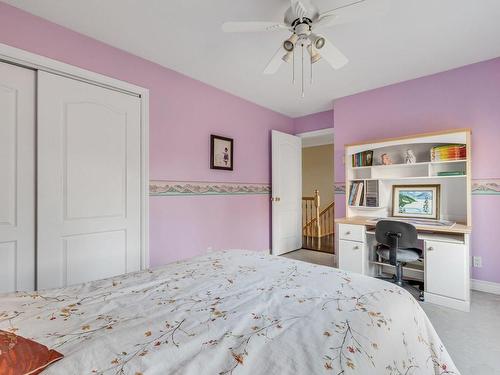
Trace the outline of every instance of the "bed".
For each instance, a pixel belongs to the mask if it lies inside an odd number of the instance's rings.
[[[326,267],[250,251],[227,251],[207,254],[190,260],[174,263],[158,269],[129,274],[63,289],[2,295],[0,299],[0,329],[34,340],[62,353],[65,357],[47,368],[43,374],[333,374],[407,374],[459,374],[433,327],[416,300],[403,289],[383,281]]]

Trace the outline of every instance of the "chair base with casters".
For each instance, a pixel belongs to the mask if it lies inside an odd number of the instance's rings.
[[[411,282],[403,280],[403,267],[408,263],[418,261],[423,251],[417,248],[417,232],[414,226],[402,222],[387,220],[382,220],[377,223],[376,230],[376,236],[378,244],[376,252],[379,257],[389,262],[389,264],[395,267],[395,274],[392,278],[382,277],[377,278],[392,282],[402,287],[405,285],[413,286]],[[419,300],[424,301],[423,283],[422,282],[418,289],[419,295]]]
[[[376,278],[394,283],[401,287],[409,286],[418,292],[418,299],[423,302],[424,300],[423,282],[413,280],[409,281],[403,279],[403,268],[407,263],[417,261],[419,260],[421,251],[418,249],[399,249],[397,252],[397,261],[395,267],[395,275],[388,277],[378,276]],[[387,261],[390,261],[390,249],[383,245],[379,245],[376,252],[379,257]],[[418,287],[415,286],[416,283]]]

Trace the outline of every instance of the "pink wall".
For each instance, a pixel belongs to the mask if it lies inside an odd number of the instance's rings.
[[[270,182],[269,131],[273,129],[296,133],[332,127],[332,110],[293,120],[181,75],[175,72],[36,17],[0,2],[0,42],[145,87],[150,88],[150,129],[151,179],[199,181]],[[344,143],[449,128],[469,127],[473,129],[473,178],[500,178],[500,166],[491,155],[500,138],[500,58],[447,72],[390,86],[340,99],[335,104],[336,181],[344,181],[342,159]],[[269,204],[267,196],[246,196],[151,197],[151,263],[157,265],[205,252],[207,247],[219,248],[240,247],[255,249],[268,248],[270,243],[269,224]],[[500,249],[495,235],[499,224],[500,196],[473,196],[473,253],[483,256],[483,269],[474,269],[474,278],[500,282]],[[211,132],[235,138],[235,172],[208,170],[208,136]],[[343,215],[339,205],[338,215]]]
[[[0,42],[144,87],[150,89],[150,178],[159,180],[264,183],[270,183],[270,130],[275,129],[293,133],[293,120],[160,66],[24,12],[0,2]],[[235,247],[251,249],[266,249],[270,247],[269,219],[269,196],[246,195],[242,196],[212,196],[150,197],[150,219],[151,264],[157,265],[202,253],[210,246],[217,249]],[[209,170],[209,133],[231,136],[235,141],[235,172]]]
[[[500,164],[497,159],[497,151],[500,140],[500,58],[429,76],[377,89],[337,100],[334,105],[336,168],[336,181],[345,181],[342,160],[345,144],[373,139],[446,129],[472,127],[472,139],[473,179],[500,179]],[[500,243],[498,239],[498,229],[500,225],[500,195],[474,195],[472,199],[473,211],[472,253],[483,257],[483,268],[473,268],[473,278],[500,283]]]
[[[297,118],[294,119],[294,124],[295,134],[328,128],[332,128],[334,125],[334,119],[333,110],[329,110]]]

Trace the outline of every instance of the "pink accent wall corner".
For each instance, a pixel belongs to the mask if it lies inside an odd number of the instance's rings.
[[[333,110],[325,111],[304,116],[300,117],[294,119],[294,126],[295,134],[298,134],[317,130],[330,128],[334,127],[334,117]]]

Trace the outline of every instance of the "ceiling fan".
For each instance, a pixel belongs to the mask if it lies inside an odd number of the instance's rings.
[[[344,24],[372,14],[375,10],[372,5],[385,6],[388,0],[352,0],[348,3],[322,13],[310,0],[290,0],[290,6],[285,13],[283,22],[227,22],[222,25],[223,32],[269,32],[287,30],[291,32],[291,36],[284,41],[264,70],[264,74],[270,75],[277,72],[283,62],[293,62],[293,82],[295,82],[295,54],[297,47],[301,47],[302,57],[302,97],[304,97],[304,48],[309,55],[311,67],[311,84],[312,82],[312,65],[323,58],[333,69],[340,69],[348,63],[347,57],[325,37],[315,32],[319,30],[340,24]],[[381,8],[377,10],[386,10]]]

